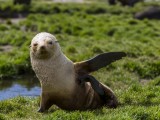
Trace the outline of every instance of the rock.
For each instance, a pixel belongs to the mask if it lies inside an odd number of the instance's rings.
[[[124,6],[125,6],[129,5],[127,6],[133,6],[138,2],[142,2],[144,0],[108,0],[108,1],[110,5],[114,5],[118,2],[122,3],[120,4]]]
[[[160,7],[158,6],[154,6],[150,7],[142,11],[135,14],[134,18],[139,19],[146,19],[144,18],[151,19],[160,19]]]
[[[31,4],[31,0],[14,0],[13,2],[14,6],[16,4],[23,4],[30,5]]]

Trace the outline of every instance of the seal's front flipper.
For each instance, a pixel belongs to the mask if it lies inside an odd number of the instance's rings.
[[[80,80],[82,82],[90,82],[92,86],[92,87],[94,90],[100,97],[105,103],[106,101],[106,96],[105,92],[101,86],[101,84],[99,83],[100,82],[96,80],[93,76],[89,75],[84,75],[82,76],[81,76],[77,79]]]
[[[123,59],[121,58],[126,56],[126,53],[122,52],[111,52],[107,53],[104,53],[100,54],[93,58],[85,61],[79,62],[78,62],[74,64],[76,72],[81,75],[87,74],[91,72],[93,72],[99,69],[108,65],[117,60],[121,59]]]
[[[42,113],[47,111],[53,104],[54,103],[50,100],[49,95],[50,94],[44,93],[42,91],[41,96],[40,107],[38,111],[39,112],[41,112]]]

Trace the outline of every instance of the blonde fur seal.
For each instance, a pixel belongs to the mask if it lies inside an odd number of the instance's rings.
[[[94,62],[97,58],[93,60],[88,62],[84,61],[82,62],[74,63],[70,60],[63,54],[59,45],[59,44],[54,36],[48,33],[43,32],[38,34],[32,39],[30,51],[30,55],[32,67],[36,74],[41,84],[42,91],[41,92],[41,99],[39,112],[43,112],[47,110],[54,104],[63,109],[68,110],[80,110],[95,109],[101,107],[105,105],[109,107],[116,107],[118,104],[117,98],[115,96],[112,90],[108,87],[101,83],[99,85],[104,91],[108,99],[105,101],[102,100],[99,95],[93,88],[90,82],[83,82],[81,85],[78,80],[79,76],[82,76],[98,69],[97,66],[103,67]]]

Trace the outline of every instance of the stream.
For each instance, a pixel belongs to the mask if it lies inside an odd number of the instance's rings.
[[[37,78],[32,76],[33,77],[29,76],[23,76],[25,77],[21,77],[13,79],[7,79],[3,80],[5,79],[0,80],[0,101],[3,100],[4,100],[16,97],[17,96],[22,96],[35,97],[40,95],[41,90],[40,88],[40,84]]]

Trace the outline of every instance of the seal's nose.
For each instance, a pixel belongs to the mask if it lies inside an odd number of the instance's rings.
[[[40,46],[40,49],[43,50],[45,49],[45,46]]]

